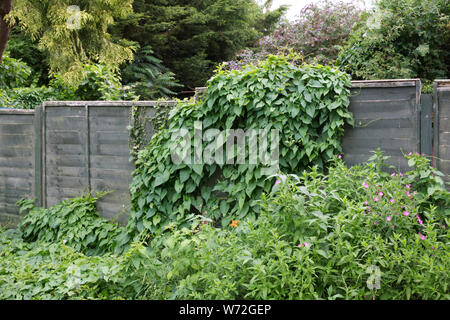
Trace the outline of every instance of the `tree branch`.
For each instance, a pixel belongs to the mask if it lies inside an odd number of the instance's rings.
[[[9,40],[10,30],[11,30],[7,22],[4,20],[4,16],[8,14],[11,11],[13,3],[13,0],[0,0],[0,65],[2,62],[3,54],[4,54],[8,40]]]

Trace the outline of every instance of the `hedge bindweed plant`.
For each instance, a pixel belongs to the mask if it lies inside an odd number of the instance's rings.
[[[78,198],[67,200],[48,209],[34,207],[30,201],[22,200],[18,203],[21,207],[21,212],[29,212],[18,225],[18,229],[21,233],[23,239],[28,242],[33,242],[40,241],[48,243],[55,242],[62,242],[80,252],[90,255],[100,255],[112,251],[115,239],[122,231],[121,227],[99,216],[96,207],[96,201],[105,194],[100,193],[95,196],[88,194]]]
[[[130,189],[132,197],[132,210],[128,229],[131,236],[148,233],[156,234],[172,223],[186,227],[191,216],[199,213],[225,227],[233,218],[257,217],[260,210],[257,200],[263,192],[269,192],[272,182],[264,175],[262,162],[239,164],[173,163],[172,150],[180,149],[179,142],[172,139],[172,134],[182,128],[194,133],[194,124],[199,122],[204,131],[211,128],[223,131],[234,129],[250,130],[255,129],[278,130],[280,134],[279,151],[279,169],[288,172],[301,171],[314,164],[322,168],[341,151],[340,140],[343,134],[344,125],[353,123],[352,114],[348,111],[350,79],[343,73],[335,69],[318,65],[305,65],[298,67],[289,63],[287,58],[282,56],[271,56],[256,66],[249,66],[241,70],[226,71],[219,69],[216,75],[210,79],[205,98],[195,103],[181,104],[171,112],[167,127],[154,135],[147,149],[140,152]],[[226,151],[223,157],[228,160],[236,158],[236,154]],[[188,156],[194,158],[198,156],[195,149],[189,152]],[[130,238],[125,236],[120,241],[125,244]],[[204,151],[208,143],[204,141],[202,147]],[[246,149],[246,160],[249,153]]]

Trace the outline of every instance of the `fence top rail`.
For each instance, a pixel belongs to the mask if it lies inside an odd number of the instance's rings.
[[[420,83],[420,79],[384,79],[382,80],[358,80],[352,81],[352,88],[358,88],[367,87],[365,88],[374,87],[413,87],[417,86],[418,82]],[[195,92],[202,93],[208,88],[206,87],[197,87]]]
[[[414,87],[420,84],[420,79],[386,79],[384,80],[362,80],[352,81],[352,88],[362,88],[362,87],[366,88],[389,87]]]
[[[450,79],[445,79],[441,80],[435,80],[435,85],[438,87],[450,86]]]
[[[179,102],[172,100],[168,100],[166,101],[48,101],[43,103],[43,107],[86,107],[84,106],[93,107],[129,107],[136,106],[149,107],[153,107],[159,105],[174,105]]]
[[[32,115],[36,112],[33,110],[27,109],[23,109],[5,108],[0,108],[0,115]]]

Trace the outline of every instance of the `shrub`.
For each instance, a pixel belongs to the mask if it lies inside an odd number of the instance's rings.
[[[31,77],[32,69],[25,63],[19,60],[12,58],[6,53],[3,58],[3,62],[0,65],[0,86],[1,90],[16,88],[25,86],[29,84]]]
[[[50,81],[50,85],[54,90],[58,100],[78,100],[82,101],[111,100],[136,100],[139,98],[131,88],[122,86],[120,76],[110,70],[104,65],[97,64],[95,65],[83,65],[85,77],[77,87],[68,87],[58,75]]]
[[[0,299],[48,300],[53,299],[57,300],[76,299],[139,299],[140,295],[136,290],[140,288],[139,283],[143,280],[135,277],[135,265],[139,266],[140,255],[139,250],[144,251],[143,247],[138,245],[133,246],[125,255],[115,256],[108,254],[101,256],[87,256],[66,245],[61,241],[44,242],[40,241],[29,243],[22,240],[21,233],[17,230],[0,231]]]
[[[19,88],[15,88],[14,90],[7,90],[8,100],[5,99],[4,106],[11,108],[24,109],[33,109],[37,106],[41,105],[43,102],[48,101],[56,100],[57,96],[52,88],[42,87],[23,87]]]
[[[227,66],[231,69],[239,69],[244,65],[263,60],[270,54],[284,53],[292,51],[303,56],[305,61],[310,63],[315,62],[323,64],[333,64],[337,58],[341,49],[345,44],[354,25],[360,20],[362,12],[355,4],[341,1],[337,2],[333,2],[328,0],[323,0],[305,6],[299,13],[297,20],[290,22],[284,22],[272,33],[260,39],[255,49],[248,48],[238,53],[234,61],[230,61]]]
[[[339,60],[339,65],[355,79],[417,78],[421,78],[425,83],[441,78],[448,78],[450,74],[449,66],[450,62],[450,8],[448,0],[380,0],[372,13],[354,30],[348,45],[341,54]]]

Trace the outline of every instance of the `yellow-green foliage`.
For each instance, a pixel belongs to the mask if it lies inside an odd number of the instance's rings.
[[[51,74],[60,74],[63,81],[70,85],[77,85],[84,77],[83,65],[95,62],[103,64],[116,71],[121,63],[132,60],[135,47],[123,40],[114,40],[108,32],[108,28],[119,18],[124,18],[133,12],[132,6],[133,0],[79,0],[75,1],[63,0],[14,0],[14,10],[8,16],[9,22],[13,24],[18,23],[20,28],[31,36],[32,40],[39,40],[39,49],[48,53]],[[68,22],[76,20],[80,26],[76,28],[68,28]],[[74,11],[70,6],[79,6],[80,12]]]

